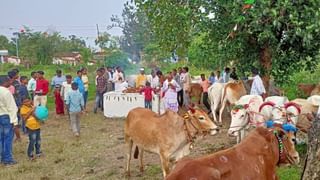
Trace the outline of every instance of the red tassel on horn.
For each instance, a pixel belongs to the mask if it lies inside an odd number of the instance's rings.
[[[259,112],[261,112],[262,108],[265,106],[273,106],[271,107],[275,106],[275,103],[268,101],[270,102],[265,102],[261,104],[259,108]]]
[[[286,109],[291,106],[295,107],[298,111],[299,115],[301,113],[301,109],[299,105],[293,102],[289,102],[284,104],[284,108]]]

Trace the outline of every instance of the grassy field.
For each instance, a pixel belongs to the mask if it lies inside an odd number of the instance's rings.
[[[45,155],[35,161],[29,161],[26,154],[26,150],[28,142],[27,136],[23,136],[22,141],[14,143],[14,157],[18,162],[17,166],[7,167],[0,166],[0,179],[16,180],[33,179],[49,180],[55,179],[126,179],[124,175],[125,155],[125,147],[123,137],[123,125],[124,119],[106,119],[101,113],[95,114],[92,113],[92,101],[94,98],[94,88],[92,83],[89,90],[89,114],[81,116],[81,138],[74,138],[69,127],[69,122],[67,117],[55,118],[53,110],[54,106],[52,97],[49,97],[50,118],[42,127],[42,149]],[[226,132],[222,132],[217,136],[209,137],[205,140],[201,140],[196,144],[196,148],[191,154],[191,156],[197,156],[214,152],[230,147],[235,143],[235,140],[227,137]],[[146,170],[143,175],[138,172],[138,161],[134,160],[131,166],[133,177],[130,179],[162,179],[161,170],[159,163],[159,158],[155,155],[146,153]],[[51,81],[56,69],[62,69],[65,74],[71,74],[75,77],[76,71],[80,67],[56,66],[42,66],[38,65],[30,69],[19,68],[21,75],[29,75],[32,70],[45,70],[47,79]],[[298,166],[286,167],[279,168],[278,173],[280,179],[289,180],[299,180],[300,176],[302,164]],[[89,76],[90,82],[94,82],[95,68],[93,67],[89,69]],[[0,66],[0,74],[7,72],[11,67]],[[298,149],[302,156],[305,152],[305,146],[299,146]]]

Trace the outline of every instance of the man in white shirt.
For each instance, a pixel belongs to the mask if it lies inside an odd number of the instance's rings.
[[[31,71],[31,78],[28,82],[27,89],[28,90],[30,95],[31,95],[31,98],[33,101],[34,97],[34,93],[36,88],[36,84],[37,72],[33,71],[32,73]]]
[[[118,67],[117,66],[116,71],[113,76],[113,81],[115,85],[115,91],[120,91],[120,87],[121,89],[120,84],[124,83],[123,82],[124,78],[123,72],[122,74],[121,69],[122,68]]]
[[[157,76],[155,71],[152,71],[151,74],[150,83],[152,88],[154,88],[154,89],[160,86],[159,77]]]
[[[5,75],[1,75],[0,78],[0,135],[1,133],[0,140],[0,147],[1,163],[5,165],[11,165],[16,164],[16,161],[13,159],[12,154],[12,141],[13,143],[14,130],[18,130],[16,126],[18,125],[18,120],[17,115],[18,109],[17,107],[13,96],[8,89],[9,85],[10,87],[10,82],[9,78]]]
[[[266,95],[266,92],[262,79],[260,78],[258,70],[255,68],[253,68],[251,72],[252,72],[253,77],[253,81],[250,93],[250,95],[259,95],[263,97],[264,99]]]

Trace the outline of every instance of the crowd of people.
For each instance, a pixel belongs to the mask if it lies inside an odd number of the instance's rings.
[[[28,135],[29,139],[29,144],[27,150],[27,155],[31,160],[41,156],[41,134],[40,128],[41,124],[34,113],[37,106],[47,106],[47,101],[48,95],[53,95],[55,100],[55,112],[57,116],[68,115],[72,131],[76,137],[80,137],[80,114],[88,112],[87,108],[89,85],[88,70],[85,68],[78,70],[75,77],[71,75],[63,75],[61,70],[56,70],[56,75],[52,78],[51,83],[45,78],[45,72],[42,71],[32,72],[30,78],[26,76],[19,76],[19,69],[12,69],[5,75],[0,75],[0,139],[1,163],[7,165],[11,165],[16,163],[12,156],[12,145],[13,141],[20,141],[21,137],[20,132]],[[164,107],[178,113],[179,107],[188,107],[191,102],[190,95],[192,79],[188,67],[180,67],[171,71],[164,75],[159,69],[152,69],[150,76],[146,76],[144,68],[140,68],[140,73],[135,80],[135,86],[145,97],[145,107],[152,110],[152,98],[154,94],[158,94],[163,101]],[[92,111],[96,114],[99,108],[103,111],[103,94],[110,91],[121,92],[128,88],[128,83],[125,79],[124,74],[121,68],[101,67],[96,70],[95,87],[95,103]],[[225,68],[221,76],[221,71],[212,72],[210,76],[206,78],[205,74],[201,74],[200,86],[202,87],[203,95],[203,103],[210,114],[210,105],[208,102],[208,88],[215,83],[226,83],[232,79],[239,80],[235,69]],[[250,94],[260,95],[264,96],[266,92],[259,74],[258,69],[252,69],[253,81]]]
[[[151,71],[151,75],[147,76],[143,68],[140,69],[140,74],[136,78],[135,84],[136,88],[141,88],[140,93],[145,94],[145,107],[152,109],[151,102],[153,94],[159,94],[163,101],[165,109],[169,109],[173,111],[177,112],[179,108],[184,106],[187,107],[190,105],[190,98],[191,84],[192,82],[188,67],[180,67],[176,69],[173,69],[165,75],[159,70],[155,69]],[[210,76],[206,78],[205,74],[201,74],[200,77],[201,79],[199,83],[201,87],[203,95],[202,96],[202,101],[210,114],[211,112],[211,108],[208,99],[208,88],[215,83],[227,83],[232,80],[235,81],[239,80],[236,70],[236,68],[232,68],[226,67],[222,73],[219,71],[212,72]],[[257,95],[265,96],[266,92],[261,78],[257,69],[253,67],[252,71],[252,75],[253,81],[250,94]]]

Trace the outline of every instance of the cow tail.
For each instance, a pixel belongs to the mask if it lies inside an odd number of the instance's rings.
[[[134,158],[137,159],[138,159],[139,151],[138,146],[136,146],[134,153]]]

